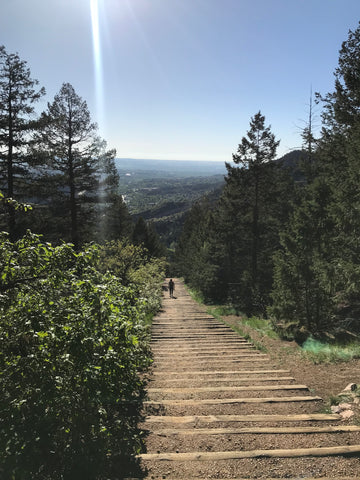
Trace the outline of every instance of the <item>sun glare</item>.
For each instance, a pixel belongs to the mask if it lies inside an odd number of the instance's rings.
[[[101,42],[100,33],[99,10],[99,0],[90,0],[91,23],[92,27],[92,31],[94,66],[95,89],[96,97],[96,107],[97,111],[96,114],[99,126],[103,125],[104,116],[103,113],[104,106],[103,89],[103,72],[102,61]]]

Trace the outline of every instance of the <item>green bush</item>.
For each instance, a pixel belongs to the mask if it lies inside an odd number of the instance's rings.
[[[161,259],[153,258],[144,265],[141,266],[136,269],[131,270],[129,277],[132,282],[136,287],[140,298],[144,300],[147,314],[152,316],[161,308],[161,297],[162,287],[165,275],[166,263],[165,261]]]
[[[140,450],[141,444],[136,426],[144,392],[139,372],[149,366],[148,335],[144,321],[146,313],[143,300],[139,299],[134,286],[124,286],[118,278],[109,273],[100,273],[95,266],[98,259],[98,247],[92,246],[77,254],[69,244],[56,247],[41,243],[40,238],[29,233],[15,244],[11,244],[4,233],[0,239],[0,265],[2,274],[0,281],[0,410],[0,477],[14,480],[43,479],[94,479],[121,478],[132,455]]]
[[[104,272],[108,271],[121,278],[123,284],[132,285],[135,289],[140,300],[144,302],[144,307],[148,317],[152,317],[161,307],[161,296],[162,286],[165,275],[166,265],[166,261],[163,259],[151,257],[146,249],[141,246],[137,246],[121,241],[107,242],[100,248],[99,269]]]

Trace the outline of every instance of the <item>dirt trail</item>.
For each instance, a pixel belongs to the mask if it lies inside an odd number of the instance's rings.
[[[154,359],[153,369],[148,389],[149,399],[146,403],[147,416],[143,428],[147,431],[146,452],[139,456],[149,479],[262,479],[326,479],[331,480],[360,479],[360,427],[344,423],[338,415],[320,413],[325,410],[322,399],[310,392],[306,385],[299,384],[284,364],[281,368],[271,360],[271,356],[256,350],[253,345],[208,314],[189,296],[181,282],[176,279],[175,299],[165,293],[162,310],[153,322],[152,348]]]

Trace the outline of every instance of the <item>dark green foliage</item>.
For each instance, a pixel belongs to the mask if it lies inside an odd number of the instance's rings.
[[[329,93],[324,97],[317,93],[318,99],[324,102],[325,106],[323,114],[324,126],[330,131],[339,131],[345,133],[350,128],[355,126],[359,123],[360,115],[360,72],[359,68],[360,60],[360,26],[355,31],[349,31],[347,40],[343,42],[339,55],[338,67],[335,70],[335,88],[333,92]]]
[[[146,261],[146,251],[140,246],[136,246],[127,242],[120,240],[115,241],[113,240],[102,245],[100,250],[99,265],[100,271],[105,272],[109,271],[121,279],[123,284],[126,285],[130,283],[130,273],[132,269],[136,269],[143,265]]]
[[[31,134],[37,125],[34,119],[34,105],[46,91],[42,88],[37,90],[38,81],[31,78],[31,74],[26,62],[20,59],[19,54],[10,54],[6,52],[5,47],[0,46],[0,187],[8,198],[16,198],[21,201],[28,197],[32,180],[30,170],[31,159],[27,154],[27,148],[31,142]],[[16,217],[15,210],[11,203],[6,206],[7,214],[2,219],[2,228],[7,228],[12,239],[19,235],[21,227],[16,224]]]
[[[133,230],[132,237],[132,242],[136,245],[140,245],[148,251],[150,256],[159,257],[163,257],[166,253],[164,245],[162,244],[158,235],[154,227],[151,223],[148,224],[141,216],[136,222]]]
[[[310,332],[323,331],[330,326],[334,299],[338,282],[336,265],[334,261],[334,246],[333,242],[334,226],[334,220],[332,216],[332,194],[331,189],[325,180],[319,177],[306,189],[301,191],[301,197],[290,219],[286,229],[281,235],[282,249],[277,252],[275,256],[274,289],[272,297],[273,303],[270,313],[282,324],[288,324],[296,338],[306,337]]]
[[[114,193],[107,196],[106,201],[101,208],[102,222],[100,220],[98,232],[96,236],[102,243],[104,240],[108,241],[120,239],[131,239],[133,228],[132,218],[126,205],[121,195]]]
[[[0,364],[0,477],[16,480],[39,479],[94,479],[122,478],[130,475],[128,469],[132,457],[141,447],[141,441],[137,427],[143,395],[143,385],[138,373],[149,366],[148,333],[144,323],[146,316],[146,297],[138,298],[139,286],[124,286],[119,278],[109,273],[101,273],[96,267],[99,257],[95,245],[77,254],[68,244],[56,247],[41,242],[38,237],[29,233],[13,245],[3,233],[0,245],[0,263],[2,275],[0,281],[0,339],[1,343]]]
[[[241,166],[226,164],[227,172],[226,183],[219,201],[212,204],[205,199],[194,206],[186,219],[176,254],[177,268],[191,286],[201,292],[205,299],[217,302],[229,301],[237,307],[249,313],[264,313],[267,305],[272,284],[273,266],[272,255],[279,247],[279,231],[286,221],[290,207],[289,203],[292,193],[292,182],[288,173],[274,158],[278,143],[271,132],[269,127],[265,127],[265,119],[259,111],[251,121],[249,131],[239,146],[238,153],[233,156],[234,163]]]
[[[50,236],[72,242],[77,248],[86,241],[97,239],[96,226],[102,226],[101,218],[110,194],[116,192],[118,184],[118,175],[113,164],[115,151],[106,151],[106,142],[97,137],[97,125],[91,122],[90,114],[86,102],[79,97],[72,86],[64,82],[59,92],[43,114],[41,128],[36,139],[37,143],[34,152],[42,162],[42,170],[46,173],[39,179],[43,186],[43,197],[50,208],[50,217],[56,218],[57,222],[53,225],[55,232],[47,232]],[[42,225],[42,231],[46,231],[46,226]],[[117,200],[113,196],[112,205]]]
[[[274,304],[271,310],[276,322],[290,322],[289,330],[307,335],[311,333],[321,335],[330,331],[338,335],[348,335],[349,330],[360,333],[360,292],[359,288],[360,282],[360,219],[358,214],[360,207],[360,166],[359,162],[360,154],[360,26],[354,32],[350,32],[340,51],[338,67],[335,71],[335,90],[324,97],[317,95],[318,99],[324,102],[322,138],[317,142],[315,174],[301,193],[301,199],[297,204],[289,225],[282,237],[283,249],[276,257],[275,280],[273,295]]]
[[[97,136],[97,127],[91,120],[86,102],[81,99],[69,83],[65,83],[38,121],[34,116],[34,104],[45,93],[44,89],[36,90],[37,80],[32,79],[26,63],[16,54],[8,54],[4,47],[0,47],[0,186],[7,198],[15,198],[20,201],[33,204],[33,211],[27,215],[16,212],[11,203],[7,203],[2,210],[0,220],[3,228],[8,230],[12,239],[21,237],[27,229],[46,235],[47,240],[57,243],[61,241],[72,241],[76,248],[88,241],[101,241],[131,236],[132,228],[130,216],[119,192],[119,176],[114,163],[115,151],[106,151],[106,143]]]
[[[223,289],[218,275],[217,274],[218,267],[215,262],[216,239],[214,235],[212,215],[212,210],[214,206],[206,198],[194,204],[192,208],[187,214],[184,225],[175,254],[175,266],[177,273],[184,276],[186,282],[192,287],[201,292],[205,299],[210,300],[221,298],[223,293]]]
[[[240,198],[240,202],[235,206],[245,220],[245,231],[248,235],[251,258],[251,263],[244,267],[246,278],[243,282],[247,291],[244,296],[249,299],[248,308],[253,309],[257,303],[260,308],[263,301],[264,290],[260,284],[259,263],[261,254],[264,250],[260,244],[262,240],[265,220],[267,216],[264,210],[268,205],[275,193],[272,188],[277,184],[273,170],[275,166],[273,162],[279,142],[275,141],[275,136],[271,132],[269,127],[265,127],[265,117],[259,112],[251,119],[250,129],[239,145],[237,154],[233,155],[233,161],[240,166],[240,171],[235,172],[234,167],[228,166],[228,187],[233,177],[236,183],[235,188],[241,192],[240,197],[246,190],[246,198]],[[261,277],[265,274],[262,270]]]
[[[166,263],[164,259],[154,258],[149,258],[149,252],[141,246],[136,246],[127,242],[118,240],[105,243],[100,250],[99,269],[104,272],[108,271],[120,278],[123,285],[133,285],[137,292],[139,297],[146,300],[144,307],[147,314],[153,314],[160,309],[160,300],[163,280],[165,276]]]
[[[233,156],[234,162],[241,166],[226,164],[228,173],[220,200],[212,207],[206,201],[198,203],[187,218],[177,253],[177,260],[180,271],[192,287],[201,291],[205,298],[218,302],[230,301],[239,308],[249,313],[264,313],[272,283],[272,274],[273,268],[272,255],[279,247],[279,231],[287,218],[292,190],[292,182],[286,170],[274,159],[277,143],[269,127],[265,127],[265,119],[259,111],[251,121],[249,131],[239,146],[238,153]]]

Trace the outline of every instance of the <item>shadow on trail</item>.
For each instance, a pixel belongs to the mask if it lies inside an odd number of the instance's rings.
[[[109,480],[144,479],[147,475],[137,456],[144,448],[144,444],[147,433],[139,428],[139,424],[144,421],[143,403],[146,394],[144,389],[137,398],[131,401],[110,400],[106,406],[107,416],[110,424],[114,425],[114,429],[101,428],[95,423],[98,418],[95,412],[88,409],[84,410],[81,419],[77,419],[77,428],[73,435],[72,442],[66,445],[60,441],[64,434],[62,429],[50,429],[55,425],[48,425],[45,418],[43,435],[36,443],[36,449],[31,441],[31,450],[25,445],[23,449],[23,455],[20,462],[15,454],[1,457],[0,464],[0,479],[19,480],[53,480],[57,479],[68,480]],[[28,430],[20,432],[24,437],[37,427],[38,418],[33,418],[29,415],[27,426]],[[8,428],[7,419],[2,419],[0,428]],[[3,438],[0,438],[0,447],[4,446]]]

